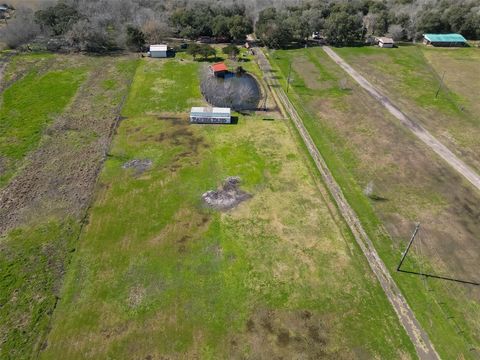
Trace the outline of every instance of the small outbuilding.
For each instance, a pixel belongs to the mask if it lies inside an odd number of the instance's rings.
[[[168,46],[163,44],[159,44],[157,45],[150,45],[149,56],[153,58],[166,58],[167,56],[168,50]]]
[[[223,63],[216,63],[210,66],[210,69],[213,74],[218,77],[224,77],[229,71],[227,66],[222,62]]]
[[[217,124],[231,124],[231,108],[223,108],[215,107],[211,108],[207,107],[192,107],[190,114],[190,123]]]
[[[393,48],[395,45],[395,43],[393,39],[389,37],[378,37],[377,36],[376,41],[379,47],[386,48]]]
[[[426,45],[446,47],[462,47],[466,45],[468,41],[460,34],[453,33],[449,34],[423,34],[423,43]]]

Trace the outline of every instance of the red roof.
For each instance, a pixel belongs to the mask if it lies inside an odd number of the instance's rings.
[[[219,72],[228,71],[228,70],[227,66],[223,63],[217,63],[212,65],[211,64],[211,68],[213,72]]]

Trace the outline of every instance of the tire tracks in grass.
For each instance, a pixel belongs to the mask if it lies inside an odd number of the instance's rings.
[[[455,155],[455,154],[415,120],[410,118],[396,106],[392,102],[389,98],[376,89],[371,83],[356,71],[337,54],[330,47],[324,46],[323,49],[330,58],[346,72],[365,90],[391,113],[403,126],[409,130],[439,156],[450,166],[466,179],[480,192],[480,175]]]

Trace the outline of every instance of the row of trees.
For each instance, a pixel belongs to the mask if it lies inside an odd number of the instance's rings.
[[[1,31],[0,38],[10,46],[15,47],[40,36],[79,50],[94,51],[108,51],[120,48],[140,49],[146,43],[157,43],[170,36],[185,37],[191,39],[208,36],[237,41],[243,41],[246,35],[255,30],[257,37],[270,47],[278,48],[287,46],[291,42],[302,42],[314,32],[319,31],[331,42],[342,45],[364,40],[372,35],[390,35],[398,40],[415,40],[424,32],[458,32],[470,39],[480,39],[480,5],[477,0],[287,0],[280,2],[272,0],[55,0],[40,2],[44,7],[36,11],[26,8],[17,8],[14,17]]]
[[[170,19],[174,32],[185,38],[195,39],[202,36],[211,36],[221,38],[228,40],[244,40],[247,35],[253,32],[253,20],[247,15],[245,6],[234,3],[231,7],[210,3],[194,3],[190,8],[185,7],[175,10]]]
[[[341,45],[346,45],[365,40],[372,36],[388,35],[397,40],[418,40],[423,33],[432,32],[444,33],[449,32],[458,32],[470,39],[480,39],[480,4],[474,0],[392,0],[388,1],[374,0],[353,0],[348,2],[336,1],[319,1],[305,2],[300,5],[282,7],[270,7],[260,11],[256,27],[256,35],[267,45],[274,48],[284,47],[293,42],[303,42],[314,32],[321,32],[329,42]]]

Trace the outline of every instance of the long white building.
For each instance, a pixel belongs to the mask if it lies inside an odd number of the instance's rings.
[[[190,123],[225,124],[231,124],[231,108],[221,108],[213,107],[215,108],[203,107],[192,107],[190,114]]]

